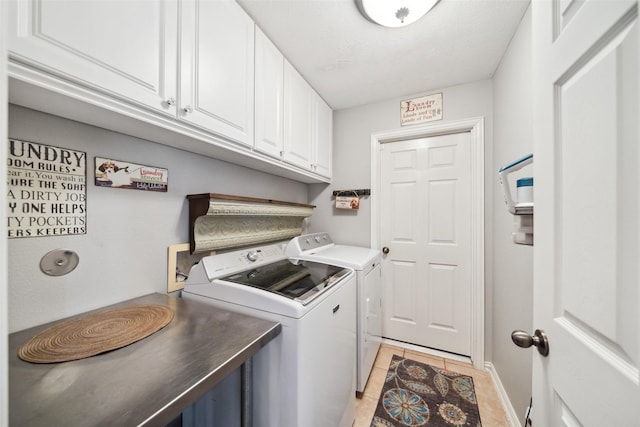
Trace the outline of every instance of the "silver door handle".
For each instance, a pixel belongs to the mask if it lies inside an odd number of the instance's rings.
[[[529,335],[527,332],[520,330],[514,330],[511,335],[512,341],[518,346],[524,348],[535,346],[540,354],[545,357],[549,355],[549,344],[548,339],[545,333],[541,329],[536,329],[533,336]]]

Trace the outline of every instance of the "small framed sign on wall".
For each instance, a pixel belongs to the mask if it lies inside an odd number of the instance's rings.
[[[404,126],[439,120],[443,119],[443,106],[442,93],[433,94],[425,96],[401,101],[401,125]]]
[[[123,161],[99,157],[95,157],[95,185],[102,187],[120,188],[160,192],[167,192],[168,188],[168,170],[160,167],[142,165]]]
[[[86,152],[32,142],[9,139],[8,168],[7,166],[8,198],[8,238],[43,237],[86,234]]]

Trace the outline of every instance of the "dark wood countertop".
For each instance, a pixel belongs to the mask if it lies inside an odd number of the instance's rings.
[[[150,336],[128,346],[104,354],[69,362],[46,364],[36,364],[23,361],[17,357],[18,348],[35,334],[59,322],[54,322],[14,333],[9,335],[9,410],[11,426],[82,426],[112,425],[125,426],[152,425],[165,426],[207,391],[243,363],[281,332],[281,324],[230,312],[198,302],[161,294],[151,294],[111,306],[109,308],[140,304],[160,304],[172,307],[175,317],[167,326]]]

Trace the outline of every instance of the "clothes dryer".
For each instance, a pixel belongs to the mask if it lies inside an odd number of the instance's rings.
[[[356,391],[362,393],[365,387],[382,340],[382,327],[381,304],[382,287],[381,272],[381,255],[379,250],[365,247],[335,244],[327,232],[299,236],[292,239],[288,244],[285,251],[288,258],[293,262],[305,260],[331,264],[352,269],[356,272],[357,302],[357,344]]]

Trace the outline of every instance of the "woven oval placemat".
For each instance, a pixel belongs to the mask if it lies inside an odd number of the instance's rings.
[[[45,330],[32,337],[19,348],[18,353],[19,358],[26,361],[36,363],[55,363],[75,360],[89,357],[129,345],[156,332],[172,321],[174,315],[172,308],[161,305],[136,305],[127,307],[110,309],[90,314],[60,323]]]

